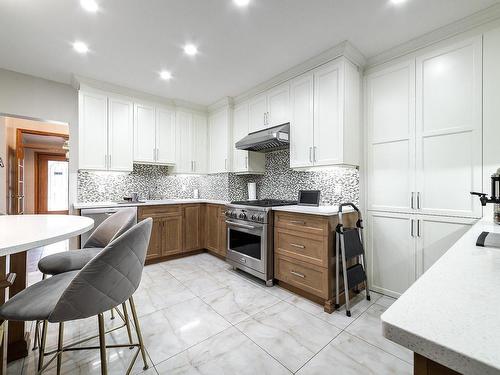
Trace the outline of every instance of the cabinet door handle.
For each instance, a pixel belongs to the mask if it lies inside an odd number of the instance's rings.
[[[109,168],[108,167],[108,158],[106,154],[105,156],[105,169]]]
[[[193,172],[197,171],[196,170],[196,161],[193,161]]]
[[[293,275],[303,278],[305,278],[305,275],[295,271],[291,270],[290,273]]]
[[[290,222],[290,223],[300,225],[305,225],[305,221],[299,221],[293,220],[291,221]]]
[[[421,237],[420,224],[420,219],[418,219],[417,222],[417,237]]]
[[[290,243],[291,246],[302,249],[305,249],[305,246],[300,244]]]
[[[317,152],[317,148],[315,145],[313,148],[313,162],[317,162],[316,154]]]
[[[413,208],[414,210],[414,204],[415,192],[411,192],[410,206],[412,210]]]
[[[248,156],[246,156],[245,159],[245,165],[247,166],[244,168],[248,170]]]
[[[420,192],[417,192],[417,209],[421,209],[420,200]]]
[[[109,159],[108,168],[110,168],[112,167],[112,158],[111,154],[109,155],[108,156]]]
[[[414,234],[414,221],[412,218],[410,222],[411,228],[411,237],[415,237]]]
[[[314,162],[312,160],[312,147],[309,147],[309,159],[310,163]]]

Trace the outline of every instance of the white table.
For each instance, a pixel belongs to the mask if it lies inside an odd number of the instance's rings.
[[[94,222],[91,218],[69,215],[1,215],[0,220],[0,275],[5,275],[6,256],[10,256],[10,272],[16,273],[15,283],[9,288],[9,295],[13,296],[26,288],[26,251],[32,249],[65,240],[84,233],[93,228]],[[24,357],[28,354],[29,338],[25,333],[25,327],[24,322],[10,322],[8,330],[9,341],[8,348],[10,361]]]

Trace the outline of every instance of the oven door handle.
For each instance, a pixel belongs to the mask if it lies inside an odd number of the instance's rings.
[[[237,223],[231,221],[227,221],[226,219],[226,223],[230,225],[231,225],[248,229],[257,229],[257,227],[249,225]]]

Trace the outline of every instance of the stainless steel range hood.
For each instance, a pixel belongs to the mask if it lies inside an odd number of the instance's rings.
[[[290,123],[287,123],[263,130],[251,133],[236,143],[235,147],[240,150],[244,150],[260,152],[268,152],[289,147],[289,143]]]

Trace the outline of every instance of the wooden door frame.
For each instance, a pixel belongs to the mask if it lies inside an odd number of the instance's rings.
[[[35,198],[34,200],[35,214],[40,214],[39,209],[39,187],[40,189],[39,180],[39,162],[40,156],[51,156],[56,158],[50,160],[56,160],[60,159],[62,161],[69,161],[66,157],[65,153],[49,153],[41,151],[39,152],[35,152],[34,171],[35,174],[34,179],[34,190]],[[69,214],[69,209],[64,211],[53,211],[50,213],[57,214]],[[47,212],[42,213],[47,215]]]

